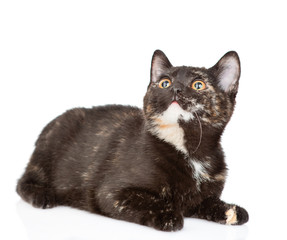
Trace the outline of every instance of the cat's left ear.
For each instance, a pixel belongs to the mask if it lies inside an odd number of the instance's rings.
[[[240,62],[238,54],[234,51],[231,51],[227,53],[217,62],[218,63],[211,68],[210,69],[211,71],[216,78],[219,86],[222,89],[226,92],[236,94],[238,89],[238,83],[239,81],[241,68],[240,67]]]
[[[160,50],[156,50],[153,55],[152,59],[151,68],[151,82],[155,82],[159,80],[159,78],[166,74],[170,67],[171,69],[172,65],[164,53]]]

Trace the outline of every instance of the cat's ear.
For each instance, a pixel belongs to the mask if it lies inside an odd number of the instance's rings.
[[[240,77],[240,62],[238,54],[235,51],[231,51],[227,53],[210,69],[215,77],[216,77],[219,87],[228,93],[237,93],[238,86],[238,82]]]
[[[152,59],[151,68],[151,82],[155,82],[159,80],[159,78],[166,74],[167,70],[172,67],[172,65],[164,53],[160,50],[156,50],[153,55]]]

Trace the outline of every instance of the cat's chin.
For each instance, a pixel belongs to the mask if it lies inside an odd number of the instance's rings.
[[[179,119],[183,119],[184,121],[188,121],[194,117],[192,113],[193,112],[187,111],[181,106],[179,102],[175,101],[172,101],[172,102],[168,107],[162,114],[162,118],[163,122],[170,123],[177,123]]]

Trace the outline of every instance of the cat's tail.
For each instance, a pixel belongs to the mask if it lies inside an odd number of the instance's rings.
[[[55,206],[56,204],[54,191],[49,184],[49,176],[48,172],[47,172],[49,168],[45,168],[38,163],[40,162],[35,160],[43,158],[43,154],[36,149],[32,156],[28,165],[22,177],[18,181],[16,189],[16,192],[20,195],[22,199],[31,204],[35,207],[42,208],[50,208]]]

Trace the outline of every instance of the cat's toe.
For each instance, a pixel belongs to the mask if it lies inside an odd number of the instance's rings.
[[[165,215],[160,215],[155,218],[153,222],[153,227],[156,229],[163,231],[177,231],[182,229],[183,227],[184,220],[182,215],[178,215],[176,216],[172,214],[167,214]]]
[[[229,225],[241,225],[245,223],[249,220],[248,212],[243,208],[233,205],[235,206],[233,206],[225,212],[226,220],[226,224]]]
[[[243,208],[238,206],[236,207],[237,213],[237,225],[241,225],[246,223],[247,221],[248,223],[249,217],[248,212]]]

